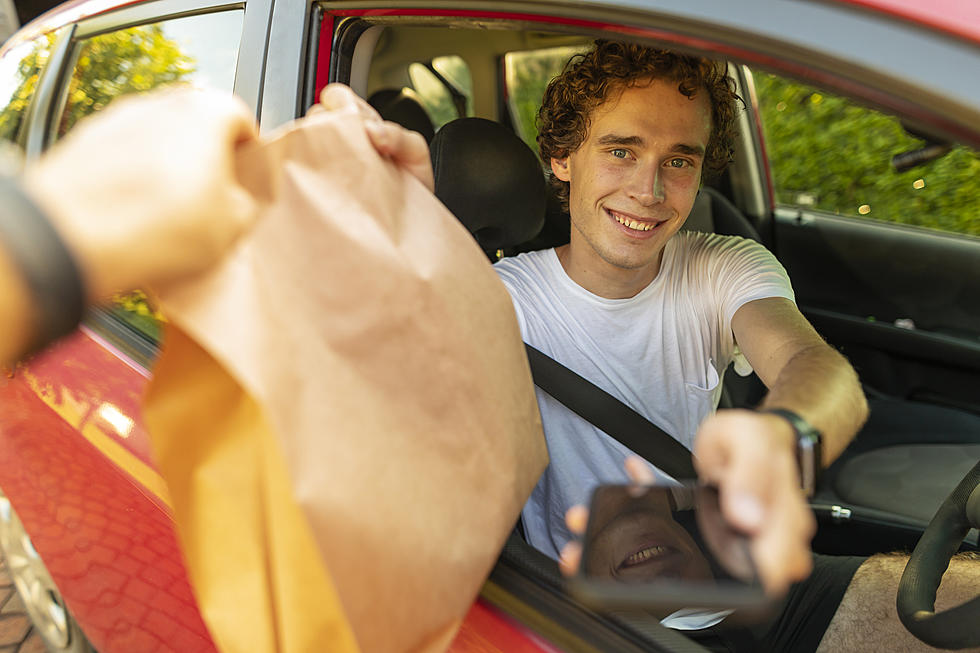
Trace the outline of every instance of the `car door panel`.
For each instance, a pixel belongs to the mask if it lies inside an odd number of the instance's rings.
[[[950,405],[980,413],[980,287],[980,239],[868,221],[780,209],[775,220],[775,247],[793,282],[799,306],[825,338],[846,353],[867,386],[889,395]]]

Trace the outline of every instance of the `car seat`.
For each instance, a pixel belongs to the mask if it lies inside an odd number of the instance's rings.
[[[544,222],[546,198],[546,184],[538,158],[510,129],[496,122],[480,118],[459,118],[444,125],[429,144],[435,179],[435,194],[457,217],[471,233],[491,260],[496,260],[498,251],[511,249],[514,244],[528,241],[541,230]]]
[[[425,139],[427,143],[431,142],[435,132],[432,120],[415,92],[408,87],[400,89],[381,89],[371,94],[367,99],[368,103],[378,111],[383,119],[397,123],[406,128],[420,133]]]
[[[825,472],[813,504],[823,529],[816,545],[826,552],[870,553],[912,543],[951,489],[980,456],[980,418],[960,411],[910,401],[871,397],[871,418],[842,456]],[[567,243],[568,217],[548,191],[542,168],[531,150],[512,131],[494,122],[475,118],[462,118],[444,125],[431,144],[437,195],[471,232],[491,259],[496,259],[496,250],[512,253]],[[760,239],[754,227],[738,209],[715,189],[702,188],[685,228]],[[724,375],[728,406],[753,406],[763,397],[766,388],[759,381],[743,380],[733,373]],[[548,235],[540,234],[544,224]]]

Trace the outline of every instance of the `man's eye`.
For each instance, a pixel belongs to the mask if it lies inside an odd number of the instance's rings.
[[[628,157],[628,150],[618,148],[611,150],[611,154],[617,158],[624,159]]]
[[[689,161],[685,159],[679,158],[674,158],[669,161],[668,166],[675,168],[683,168],[688,167],[691,165]]]

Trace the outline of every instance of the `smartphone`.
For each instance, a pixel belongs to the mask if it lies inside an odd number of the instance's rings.
[[[764,617],[772,603],[763,590],[750,551],[747,538],[727,525],[721,515],[716,487],[702,485],[656,486],[602,485],[596,489],[592,498],[579,571],[569,582],[569,590],[584,603],[599,609],[641,609],[662,618],[682,608],[696,608],[737,611],[748,621]]]

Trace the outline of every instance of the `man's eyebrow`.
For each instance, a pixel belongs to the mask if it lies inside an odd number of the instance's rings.
[[[605,146],[606,145],[636,146],[645,144],[642,138],[638,136],[626,136],[614,134],[608,134],[602,136],[597,139],[597,144]]]
[[[642,146],[646,143],[641,137],[636,135],[628,136],[613,134],[607,134],[600,137],[596,141],[598,145],[603,146],[615,145],[620,146]],[[703,157],[705,153],[705,147],[701,145],[693,145],[682,143],[678,143],[670,147],[671,151],[693,156]]]
[[[700,145],[691,145],[680,143],[673,145],[672,150],[685,154],[694,156],[703,157],[705,153],[705,147]]]

